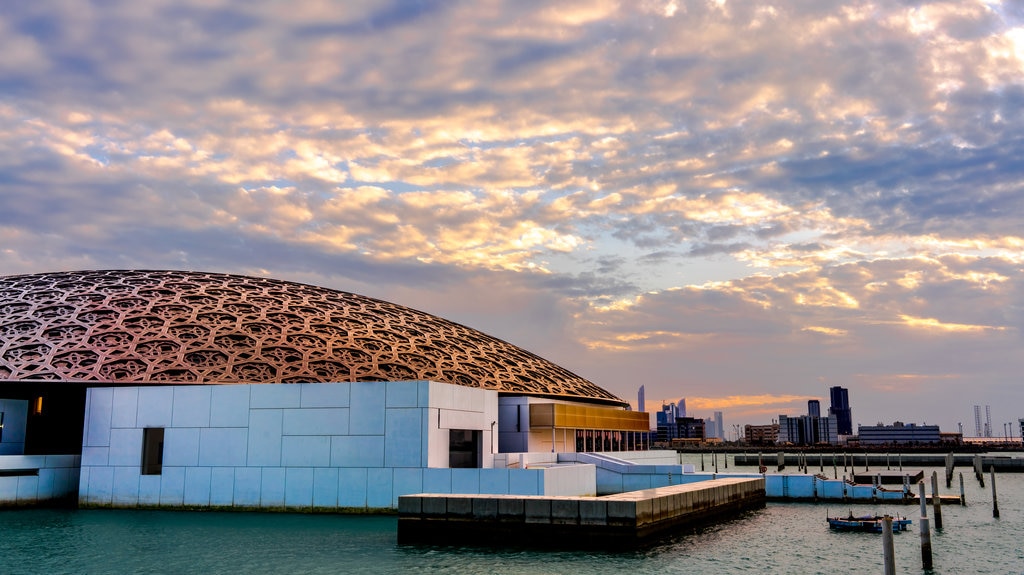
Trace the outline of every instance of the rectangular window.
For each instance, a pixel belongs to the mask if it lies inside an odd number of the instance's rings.
[[[449,468],[477,468],[482,466],[480,447],[482,432],[471,430],[461,430],[451,429],[449,436]]]
[[[162,465],[164,442],[164,428],[143,428],[143,435],[141,475],[158,475],[162,474]]]

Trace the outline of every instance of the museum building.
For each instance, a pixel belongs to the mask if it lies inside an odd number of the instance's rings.
[[[558,466],[556,453],[644,449],[649,429],[648,414],[630,411],[624,401],[587,380],[518,347],[459,324],[395,304],[345,292],[265,278],[181,271],[85,271],[1,277],[0,282],[0,504],[29,504],[70,496],[86,506],[218,507],[357,510],[394,509],[399,495],[414,493],[504,493],[526,495],[583,495],[594,483],[592,466]]]

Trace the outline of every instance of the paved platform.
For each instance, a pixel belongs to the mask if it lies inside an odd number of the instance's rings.
[[[630,546],[667,532],[702,526],[717,519],[766,506],[764,478],[724,478],[597,497],[565,497],[493,495],[416,494],[399,497],[398,542],[455,545],[520,545],[576,548],[587,547]]]

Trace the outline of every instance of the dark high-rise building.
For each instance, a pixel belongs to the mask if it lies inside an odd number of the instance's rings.
[[[820,417],[820,401],[815,399],[816,400],[808,400],[808,415],[812,417]]]
[[[837,422],[837,433],[840,435],[852,435],[852,414],[849,402],[847,389],[839,386],[830,387],[830,398],[831,404],[829,410],[830,415],[835,415]]]

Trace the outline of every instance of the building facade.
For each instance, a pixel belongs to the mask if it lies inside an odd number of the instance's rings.
[[[847,389],[840,386],[835,386],[830,388],[830,403],[829,414],[836,417],[837,431],[839,435],[847,436],[853,434],[852,415]]]
[[[861,446],[905,445],[924,444],[937,444],[942,442],[939,425],[918,425],[913,423],[907,424],[895,421],[893,425],[858,426],[858,439]]]

